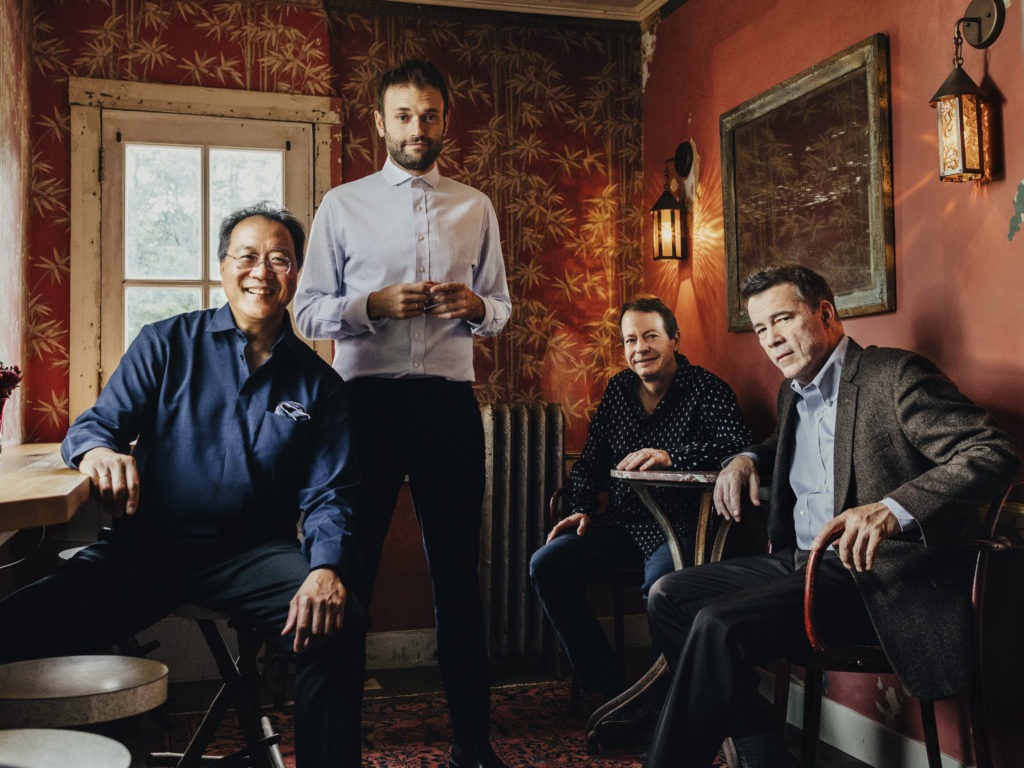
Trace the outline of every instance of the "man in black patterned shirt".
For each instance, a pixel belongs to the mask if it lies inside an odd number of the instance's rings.
[[[679,328],[672,311],[657,298],[637,298],[623,305],[619,322],[628,368],[611,379],[593,418],[583,452],[571,470],[567,516],[555,525],[545,543],[531,558],[530,573],[535,589],[584,690],[610,698],[626,688],[626,680],[598,620],[586,602],[586,584],[623,567],[644,568],[643,597],[658,578],[674,569],[665,536],[627,484],[609,477],[610,470],[719,469],[721,459],[742,450],[752,437],[730,386],[706,369],[691,364],[678,352]],[[654,489],[655,497],[679,537],[687,560],[692,562],[699,494],[670,489]],[[596,516],[602,491],[608,491],[608,504],[603,514]]]

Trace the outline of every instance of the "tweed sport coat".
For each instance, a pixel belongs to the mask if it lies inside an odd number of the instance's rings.
[[[885,652],[901,680],[917,697],[932,700],[955,694],[967,685],[969,651],[971,555],[941,545],[942,541],[964,534],[979,508],[1004,489],[1020,466],[1016,444],[983,409],[970,401],[928,359],[903,350],[860,346],[851,340],[844,358],[836,414],[834,460],[835,513],[889,497],[903,505],[919,524],[919,529],[881,543],[871,572],[853,573]],[[788,479],[796,424],[796,396],[786,380],[778,394],[778,425],[774,434],[751,450],[758,455],[761,478],[772,477],[767,527],[774,551],[796,545],[793,515],[795,499]]]

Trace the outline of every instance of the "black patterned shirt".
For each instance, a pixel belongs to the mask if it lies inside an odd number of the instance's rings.
[[[621,526],[647,557],[666,541],[663,534],[634,491],[624,482],[610,478],[609,473],[626,454],[644,448],[664,449],[671,456],[673,470],[719,470],[722,458],[742,451],[753,440],[732,389],[721,379],[704,368],[690,364],[684,355],[676,354],[678,369],[667,391],[652,413],[647,415],[635,392],[640,377],[627,368],[611,379],[595,414],[581,455],[570,472],[569,512],[596,513],[599,492],[608,491],[608,505],[604,514],[594,516],[592,524],[599,526]],[[680,537],[694,537],[699,506],[699,492],[655,487],[652,494]]]

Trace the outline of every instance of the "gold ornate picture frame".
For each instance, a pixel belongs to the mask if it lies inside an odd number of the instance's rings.
[[[751,329],[739,288],[748,274],[768,264],[795,263],[815,269],[830,281],[841,318],[894,310],[896,306],[890,101],[887,38],[878,33],[778,85],[720,116],[729,331]]]

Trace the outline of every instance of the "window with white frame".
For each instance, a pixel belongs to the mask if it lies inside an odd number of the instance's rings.
[[[308,228],[315,205],[330,186],[330,129],[341,121],[329,98],[323,98],[72,78],[69,86],[72,109],[72,290],[70,418],[90,406],[142,325],[180,312],[220,305],[225,299],[220,285],[217,252],[219,222],[227,213],[262,199],[285,204]],[[329,360],[329,342],[314,345]]]

